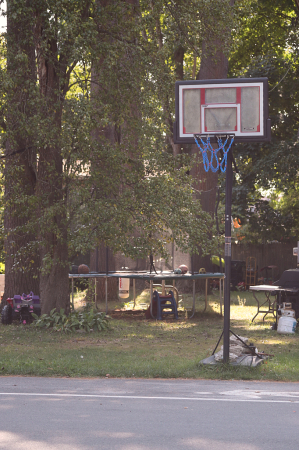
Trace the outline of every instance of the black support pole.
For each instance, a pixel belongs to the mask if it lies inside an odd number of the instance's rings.
[[[226,172],[226,191],[225,214],[225,270],[224,293],[224,320],[223,343],[223,362],[228,364],[229,360],[229,350],[230,328],[230,291],[231,269],[231,216],[232,194],[233,175],[232,164],[232,149],[228,154]]]
[[[106,258],[105,258],[106,260],[106,275],[108,275],[109,269],[109,248],[110,247],[106,246],[106,256],[105,254]]]
[[[98,245],[97,243],[96,249],[96,253],[95,258],[96,258],[95,269],[96,273],[98,273]]]

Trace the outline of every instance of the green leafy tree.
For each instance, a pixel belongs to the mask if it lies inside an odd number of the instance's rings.
[[[36,76],[34,56],[34,47],[30,38],[32,31],[28,25],[28,21],[20,14],[12,14],[8,16],[7,31],[7,48],[4,44],[3,37],[1,41],[2,57],[1,83],[2,87],[1,121],[3,130],[2,143],[5,148],[5,163],[2,167],[5,177],[5,191],[3,199],[6,205],[4,215],[5,242],[4,253],[6,272],[6,286],[4,298],[12,296],[16,293],[33,290],[37,295],[39,291],[39,274],[37,269],[39,264],[38,251],[35,240],[35,234],[28,227],[30,217],[34,212],[34,192],[36,185],[36,154],[33,148],[33,140],[28,125],[34,114],[32,102],[36,83]],[[5,58],[7,62],[7,72],[3,71]],[[10,1],[7,6],[10,8]]]
[[[230,58],[230,76],[257,77],[266,76],[269,80],[269,111],[272,124],[272,139],[270,144],[240,144],[236,146],[235,155],[240,173],[234,188],[233,204],[234,216],[239,217],[246,228],[246,239],[256,242],[265,242],[269,240],[291,239],[299,233],[296,217],[296,206],[294,200],[297,196],[299,155],[298,148],[298,69],[298,20],[299,14],[298,3],[290,0],[278,1],[250,1],[244,9],[240,8],[238,16],[239,20],[233,38],[234,45]]]
[[[172,240],[185,251],[197,252],[200,245],[205,252],[211,251],[212,245],[211,233],[212,223],[210,215],[201,211],[200,203],[195,200],[190,171],[193,159],[183,154],[174,158],[169,150],[169,116],[173,110],[173,100],[168,100],[168,93],[173,91],[174,71],[169,68],[173,63],[173,51],[168,52],[167,46],[157,50],[156,34],[159,28],[154,12],[157,5],[117,1],[105,2],[73,0],[65,2],[34,0],[11,0],[8,4],[8,19],[23,24],[24,34],[18,35],[18,25],[7,30],[7,48],[14,71],[2,69],[1,75],[5,81],[0,88],[4,97],[2,147],[6,146],[5,161],[6,187],[21,173],[24,182],[13,184],[13,190],[7,189],[4,204],[6,213],[12,210],[27,219],[22,222],[6,223],[5,236],[22,234],[24,239],[15,245],[15,266],[20,255],[27,259],[34,252],[39,259],[39,286],[43,313],[69,308],[68,275],[70,254],[90,249],[102,241],[115,252],[122,251],[133,258],[157,252],[166,257],[166,243]],[[31,187],[26,170],[33,170],[34,182]],[[169,3],[158,2],[165,13]],[[193,2],[193,7],[206,6],[204,2]],[[184,11],[183,2],[177,2],[177,6]],[[92,96],[92,86],[97,88]],[[25,159],[25,164],[17,155]]]

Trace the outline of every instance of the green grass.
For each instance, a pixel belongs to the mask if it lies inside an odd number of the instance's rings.
[[[197,297],[196,307],[199,312],[191,319],[185,319],[186,312],[191,306],[191,295],[184,295],[180,304],[179,320],[168,319],[161,322],[146,319],[141,309],[148,302],[148,293],[144,292],[137,297],[136,306],[137,311],[129,311],[130,304],[124,304],[109,302],[109,309],[116,306],[124,310],[112,314],[111,329],[103,332],[62,334],[48,330],[40,330],[15,323],[9,326],[0,325],[0,374],[7,375],[63,376],[76,377],[105,377],[108,373],[110,377],[183,378],[237,379],[299,381],[299,356],[298,335],[280,335],[269,327],[274,318],[269,315],[269,321],[262,322],[261,314],[252,325],[251,320],[256,311],[256,305],[251,292],[231,293],[231,327],[236,333],[249,338],[262,352],[274,354],[273,358],[256,368],[233,367],[221,365],[213,366],[200,366],[199,361],[211,354],[222,331],[223,319],[220,315],[218,293],[209,296],[209,304],[206,313],[200,313],[204,305],[204,296]],[[82,298],[75,303],[79,306],[82,302]],[[105,308],[105,304],[100,304],[101,309]]]

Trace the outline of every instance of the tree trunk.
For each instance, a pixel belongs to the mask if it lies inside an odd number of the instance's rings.
[[[174,58],[175,68],[176,80],[179,81],[184,79],[184,68],[183,64],[184,64],[185,49],[180,45],[175,49],[174,54]],[[182,152],[183,145],[181,144],[174,144],[171,138],[172,143],[173,155],[176,156]]]
[[[224,52],[224,42],[218,38],[211,38],[203,42],[200,69],[197,75],[197,80],[216,79],[222,79],[227,78],[228,70],[228,60]],[[191,174],[196,181],[194,187],[197,192],[196,197],[200,199],[203,210],[210,213],[213,217],[215,211],[218,177],[218,173],[209,172],[205,172],[203,164],[201,159],[201,163],[192,169]],[[200,255],[194,255],[194,263],[195,271],[202,267],[203,267],[208,271],[212,271],[212,264],[209,256],[204,256]],[[195,143],[191,148],[192,154],[198,154],[198,148]],[[234,0],[230,0],[230,6],[234,6]]]
[[[108,261],[106,261],[107,249],[104,243],[100,243],[97,249],[92,251],[90,257],[90,267],[91,271],[106,272],[107,266],[106,262],[108,262],[108,270],[115,270],[115,258],[112,252],[108,250]],[[92,135],[95,140],[103,139],[111,143],[114,146],[117,139],[117,131],[115,126],[111,125],[101,129],[97,129],[93,131]],[[101,85],[99,82],[99,78],[98,74],[100,73],[102,64],[106,61],[102,60],[98,62],[97,67],[92,68],[91,100],[96,103],[96,99],[101,96]],[[108,300],[117,300],[117,292],[118,284],[117,279],[112,277],[108,279],[108,284],[107,288],[108,294]],[[106,298],[106,290],[105,279],[96,279],[97,301],[104,302]],[[102,1],[101,3],[104,8],[106,6],[106,2]],[[91,164],[91,170],[93,170],[93,166]],[[100,195],[97,191],[96,195]],[[88,294],[89,298],[90,294]]]
[[[68,257],[67,230],[66,203],[64,197],[64,190],[62,181],[63,175],[63,170],[62,159],[59,148],[47,148],[41,150],[38,169],[37,190],[39,201],[41,221],[39,231],[39,238],[41,242],[40,255],[41,272],[40,281],[40,291],[41,297],[42,313],[48,313],[55,307],[58,311],[62,308],[68,312],[70,305],[70,301],[68,275],[69,270]]]
[[[117,145],[122,145],[126,147],[125,140],[129,140],[128,145],[137,149],[138,143],[138,139],[132,132],[126,133],[128,129],[128,125],[125,119],[121,127],[117,126],[117,123],[113,124],[112,116],[110,122],[112,124],[102,129],[93,130],[93,139],[108,141],[112,146]],[[96,103],[96,99],[100,98],[105,88],[101,87],[100,76],[106,61],[103,57],[92,69],[91,100]],[[97,270],[101,272],[106,272],[107,267],[106,258],[107,256],[105,243],[101,243],[97,249],[91,252],[91,260],[90,262],[91,270]],[[139,0],[125,0],[123,5],[129,5],[133,8],[125,8],[122,20],[131,19],[137,11],[139,4]],[[108,300],[116,300],[118,297],[118,279],[114,278],[108,278]],[[97,300],[104,301],[106,296],[105,279],[97,279]],[[134,95],[131,95],[130,108],[129,107],[131,116],[138,120],[139,118],[139,109],[134,99]],[[116,266],[116,259],[112,252],[108,248],[108,264],[109,270],[115,270]],[[134,62],[130,60],[131,55],[125,54],[119,61],[119,66],[133,66]],[[103,8],[109,7],[109,1],[105,0],[98,0],[98,4]],[[112,85],[112,80],[109,87],[112,91],[118,92],[118,88]],[[115,19],[111,17],[109,27],[113,27]],[[121,80],[118,81],[121,87]]]
[[[5,254],[5,290],[3,300],[7,298],[12,297],[16,294],[28,293],[32,291],[39,296],[39,260],[38,251],[35,240],[35,236],[31,233],[23,233],[19,231],[15,231],[16,227],[19,230],[26,226],[31,216],[27,217],[18,213],[18,207],[11,202],[11,206],[6,206],[4,216],[4,226],[6,237],[4,244]],[[26,188],[28,196],[35,194],[31,184],[31,180],[35,185],[35,176],[26,174],[26,170],[30,167],[25,154],[21,157],[17,157],[10,160],[7,159],[5,170],[5,201],[8,205],[12,198],[16,195],[14,183],[15,165],[17,164],[19,169],[18,174],[19,189],[24,192]],[[32,251],[28,249],[30,242],[33,247]],[[26,211],[29,213],[30,209]],[[31,152],[27,151],[27,154]]]
[[[59,137],[61,133],[61,124],[62,108],[64,99],[61,93],[61,86],[65,72],[61,68],[63,59],[61,55],[58,62],[58,54],[57,41],[53,38],[48,41],[49,52],[47,56],[41,53],[39,57],[39,64],[38,68],[39,76],[40,93],[43,101],[44,116],[49,118],[49,131],[56,137],[55,145],[45,145],[40,147],[37,182],[37,195],[40,215],[39,222],[40,264],[41,268],[40,289],[42,313],[49,313],[54,307],[58,310],[63,309],[68,313],[70,306],[70,299],[68,275],[69,270],[68,257],[67,232],[66,189],[63,182],[63,163],[59,141]],[[37,31],[42,36],[42,24]],[[60,74],[56,73],[58,68]]]

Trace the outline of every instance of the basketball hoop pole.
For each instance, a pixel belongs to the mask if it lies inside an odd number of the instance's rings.
[[[213,356],[223,336],[223,363],[229,363],[229,349],[230,333],[234,334],[230,329],[230,291],[231,269],[231,216],[232,196],[233,174],[232,163],[234,163],[236,171],[237,170],[231,149],[233,144],[235,135],[234,134],[226,135],[224,144],[222,141],[223,135],[213,135],[218,142],[218,148],[212,147],[209,135],[207,137],[207,141],[203,141],[202,135],[196,135],[195,133],[194,138],[196,143],[202,154],[205,171],[208,172],[210,168],[215,174],[220,168],[221,172],[226,172],[225,203],[225,269],[224,292],[224,325],[223,330],[213,354]],[[223,153],[222,160],[220,163],[217,155],[217,154],[220,149]],[[209,160],[207,151],[211,151],[211,160]],[[230,137],[231,140],[226,149],[225,147]],[[202,148],[199,142],[200,141],[202,145]]]
[[[231,269],[231,216],[232,194],[233,175],[232,164],[232,149],[228,154],[226,172],[226,185],[225,192],[226,196],[225,207],[225,267],[224,294],[224,318],[223,341],[223,362],[228,364],[229,360],[229,350],[230,328],[230,291]]]

